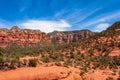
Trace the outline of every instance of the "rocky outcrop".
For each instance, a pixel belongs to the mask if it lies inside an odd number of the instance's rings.
[[[9,44],[12,43],[16,43],[22,45],[27,44],[25,43],[30,44],[36,44],[42,41],[51,42],[51,40],[46,33],[39,31],[41,30],[37,30],[23,29],[18,28],[20,27],[15,26],[10,29],[8,29],[4,28],[0,29],[0,47],[5,47]]]
[[[52,40],[53,42],[64,43],[76,42],[77,41],[85,38],[89,38],[91,36],[95,34],[95,33],[88,30],[79,30],[77,31],[63,31],[65,32],[55,31],[53,32],[48,34]]]
[[[36,44],[42,42],[42,41],[51,42],[51,39],[55,44],[55,42],[58,43],[66,43],[75,42],[81,39],[88,38],[92,35],[95,35],[93,34],[95,33],[88,30],[69,31],[63,31],[65,32],[55,31],[53,32],[48,34],[48,36],[46,33],[42,32],[39,30],[24,29],[20,29],[18,26],[14,26],[10,29],[8,29],[4,28],[0,29],[0,47],[5,47],[9,44],[12,43],[16,43],[21,45],[25,45],[26,43],[29,44]]]

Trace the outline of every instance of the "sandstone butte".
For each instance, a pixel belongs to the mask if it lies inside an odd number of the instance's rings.
[[[75,42],[82,39],[87,38],[88,38],[96,33],[89,30],[85,29],[84,30],[80,30],[70,31],[56,31],[49,33],[48,34],[53,41],[57,41],[59,43],[66,43]]]
[[[0,29],[0,47],[2,47],[2,48],[7,46],[8,44],[15,43],[22,45],[25,45],[26,43],[29,44],[36,44],[42,41],[52,42],[51,41],[51,40],[46,33],[42,32],[39,30],[24,29],[20,29],[19,27],[15,26],[14,26],[10,29],[8,29],[4,28]]]

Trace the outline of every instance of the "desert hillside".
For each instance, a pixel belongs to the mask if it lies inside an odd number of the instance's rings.
[[[105,30],[99,33],[94,33],[88,30],[87,31],[81,30],[82,31],[64,32],[52,32],[54,33],[48,35],[42,32],[34,30],[25,30],[27,29],[22,30],[17,27],[13,27],[13,28],[9,30],[7,29],[0,29],[0,42],[0,46],[4,46],[3,45],[3,43],[5,43],[4,48],[2,47],[0,49],[0,80],[120,80],[120,22],[115,23]],[[18,43],[18,39],[20,43],[23,42],[23,43],[27,41],[29,45],[22,45]],[[57,43],[52,42],[52,37],[56,39]],[[40,41],[47,41],[51,43],[43,42],[45,43],[40,43]],[[52,36],[51,38],[48,36]],[[7,44],[12,43],[9,45]],[[62,45],[61,43],[62,40]]]

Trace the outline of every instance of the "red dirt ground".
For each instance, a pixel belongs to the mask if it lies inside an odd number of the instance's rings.
[[[51,66],[53,67],[42,67],[28,68],[22,68],[8,71],[2,72],[0,72],[0,80],[82,80],[79,74],[80,74],[80,70],[78,69],[73,68],[71,67],[72,68],[61,67],[55,66]]]

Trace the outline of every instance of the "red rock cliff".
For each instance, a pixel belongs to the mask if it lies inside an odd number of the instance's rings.
[[[4,28],[0,29],[0,47],[5,47],[10,43],[15,43],[23,45],[26,43],[31,44],[35,44],[40,42],[43,41],[51,42],[51,40],[47,35],[46,33],[39,31],[41,30],[37,30],[23,29],[18,28],[20,27],[15,26],[10,29],[8,29]]]

